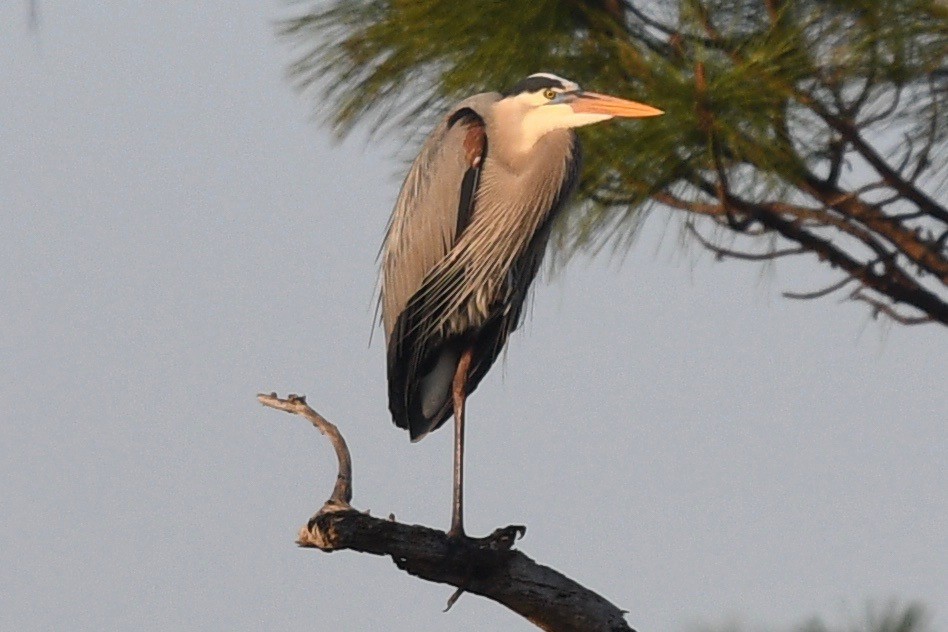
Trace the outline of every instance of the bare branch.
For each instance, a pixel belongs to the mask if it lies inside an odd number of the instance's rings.
[[[887,296],[897,302],[904,302],[930,315],[932,320],[948,325],[948,303],[918,283],[893,261],[895,254],[883,248],[873,239],[862,241],[878,253],[877,262],[881,262],[885,268],[881,273],[874,271],[873,264],[860,261],[831,241],[805,229],[797,220],[789,221],[783,217],[783,213],[792,211],[795,207],[782,203],[755,203],[731,194],[725,202],[726,206],[755,219],[766,228],[777,232],[785,238],[796,242],[833,266],[844,270],[867,287]],[[850,195],[844,195],[838,190],[832,190],[834,199],[826,199],[825,204],[838,211],[853,211],[857,214],[862,213],[868,205]],[[679,209],[700,212],[686,201],[675,197],[666,192],[660,201]],[[716,193],[713,185],[699,178],[693,177],[690,182],[710,197]],[[697,205],[708,207],[703,214],[720,216],[724,211],[720,205]],[[823,182],[810,175],[807,185],[815,187]],[[823,190],[818,192],[827,195],[831,192]],[[941,260],[934,259],[936,264]]]
[[[893,221],[877,206],[866,202],[852,193],[845,193],[837,188],[828,186],[825,182],[808,173],[800,183],[801,189],[835,210],[859,222],[876,234],[884,238],[914,263],[937,277],[943,283],[948,284],[948,261],[939,256],[911,230]],[[921,210],[927,210],[917,204]],[[899,186],[892,186],[898,190]]]
[[[876,114],[860,121],[860,126],[864,128],[868,127],[880,121],[887,119],[893,115],[900,105],[903,92],[904,86],[896,84],[892,101],[887,108]]]
[[[819,290],[805,293],[789,292],[783,292],[782,295],[786,298],[802,300],[809,300],[824,297],[842,288],[856,279],[848,275],[838,282]]]
[[[902,135],[904,140],[903,151],[905,154],[894,169],[895,172],[901,175],[904,171],[915,154],[915,142],[909,134],[906,133]]]
[[[907,180],[914,185],[923,172],[930,164],[930,154],[938,136],[939,106],[939,102],[936,98],[931,104],[932,111],[926,136],[925,145],[918,156],[915,168]],[[929,81],[930,88],[934,91],[933,80],[931,77]]]
[[[332,494],[326,504],[339,508],[351,509],[352,489],[352,471],[350,454],[345,441],[337,427],[307,405],[305,396],[290,395],[285,399],[280,399],[275,392],[268,395],[258,393],[257,398],[260,403],[266,406],[305,417],[324,435],[330,440],[337,456],[338,464],[338,473]]]
[[[811,103],[813,110],[848,141],[857,152],[870,164],[886,183],[931,216],[944,222],[948,222],[948,210],[942,207],[933,199],[920,189],[894,171],[881,155],[863,138],[858,129],[849,122]]]
[[[702,215],[706,215],[716,217],[724,217],[727,211],[721,204],[712,204],[695,201],[689,201],[679,197],[667,191],[659,191],[652,195],[652,199],[658,202],[679,210],[683,210]]]
[[[449,608],[463,592],[477,594],[498,602],[524,617],[543,630],[551,632],[584,632],[590,630],[606,630],[614,632],[635,632],[624,619],[625,612],[602,597],[555,570],[537,563],[523,553],[512,548],[516,540],[524,535],[526,530],[524,526],[510,526],[498,529],[485,538],[451,538],[444,532],[423,526],[398,523],[394,518],[380,519],[351,508],[351,463],[345,442],[337,428],[307,405],[304,398],[292,395],[284,400],[274,394],[258,396],[258,400],[267,406],[304,416],[331,440],[339,458],[340,469],[333,495],[300,531],[297,542],[301,547],[314,548],[329,552],[348,549],[360,552],[391,557],[398,568],[424,580],[451,585],[457,588],[447,604]]]
[[[883,273],[876,273],[871,265],[858,261],[831,242],[776,214],[765,205],[753,203],[734,196],[727,201],[740,211],[748,213],[754,213],[758,221],[765,226],[780,233],[785,238],[795,241],[835,267],[841,268],[868,287],[888,296],[897,302],[907,303],[932,316],[932,320],[948,325],[948,304],[937,295],[927,290],[912,279],[900,268],[893,264],[887,264]],[[888,262],[883,256],[881,261]]]
[[[766,261],[776,259],[785,256],[807,253],[806,249],[802,247],[759,253],[751,253],[725,248],[714,243],[702,236],[692,222],[688,222],[685,226],[689,231],[699,242],[705,248],[715,253],[716,257],[720,260],[727,257],[744,260],[757,261]]]
[[[935,321],[931,316],[911,316],[905,315],[899,312],[891,305],[874,298],[858,289],[850,294],[850,299],[867,303],[873,307],[873,317],[877,318],[879,314],[883,314],[893,320],[901,324],[908,325],[914,325],[925,324]]]
[[[645,24],[669,36],[680,36],[678,30],[670,26],[657,21],[651,18],[643,12],[636,8],[631,2],[626,1],[623,3],[625,9],[631,13],[638,19]]]
[[[829,143],[829,168],[827,176],[824,181],[831,186],[836,186],[839,181],[846,152],[847,143],[840,138],[834,138]]]
[[[869,74],[865,77],[863,86],[859,94],[845,109],[845,115],[850,118],[856,117],[871,95],[874,87],[876,87],[877,64],[873,63],[870,67]],[[897,101],[901,92],[901,87],[897,87]],[[874,48],[872,52],[872,57],[876,58],[877,54]]]
[[[894,214],[888,216],[891,220],[901,222],[908,220],[918,219],[925,216],[925,213],[921,211],[914,211],[916,212],[911,212],[899,214]]]

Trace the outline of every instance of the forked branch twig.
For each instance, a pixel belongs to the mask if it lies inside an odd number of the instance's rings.
[[[324,508],[331,507],[342,509],[351,509],[352,489],[352,472],[351,457],[345,440],[336,426],[327,420],[308,405],[304,396],[290,395],[285,399],[280,399],[275,392],[268,395],[258,393],[257,398],[263,405],[287,412],[300,415],[309,420],[313,425],[317,429],[330,440],[338,460],[338,474],[332,493]]]

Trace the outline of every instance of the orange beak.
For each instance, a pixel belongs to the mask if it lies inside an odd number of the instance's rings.
[[[645,104],[597,93],[584,91],[577,94],[575,99],[569,104],[575,113],[589,113],[610,115],[618,117],[635,118],[656,116],[664,113],[663,111]]]

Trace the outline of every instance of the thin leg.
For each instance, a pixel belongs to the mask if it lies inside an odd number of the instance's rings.
[[[455,425],[454,475],[453,488],[453,501],[451,526],[448,532],[449,537],[464,537],[463,518],[463,462],[464,440],[464,422],[467,378],[473,354],[473,348],[467,348],[461,355],[455,375],[452,389]]]

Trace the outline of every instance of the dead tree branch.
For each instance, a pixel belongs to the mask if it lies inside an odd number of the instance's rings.
[[[634,632],[624,619],[624,612],[604,598],[553,569],[539,564],[519,551],[511,549],[517,539],[525,534],[525,526],[510,526],[498,529],[485,538],[449,538],[445,532],[418,525],[410,525],[371,516],[351,508],[351,460],[347,446],[337,428],[307,405],[305,397],[291,395],[285,400],[272,393],[258,395],[258,401],[267,406],[303,416],[332,441],[339,463],[339,471],[332,496],[301,530],[297,542],[300,546],[330,552],[346,549],[391,557],[398,568],[424,580],[451,585],[458,589],[448,602],[448,609],[463,592],[477,594],[502,604],[530,621],[542,630],[553,632]]]
[[[280,399],[275,392],[268,395],[258,393],[257,400],[266,406],[303,416],[311,422],[313,426],[329,439],[335,451],[338,461],[338,474],[332,493],[325,505],[345,509],[351,509],[350,502],[352,498],[352,474],[351,457],[346,443],[337,427],[307,405],[305,396],[289,395],[287,399]]]

